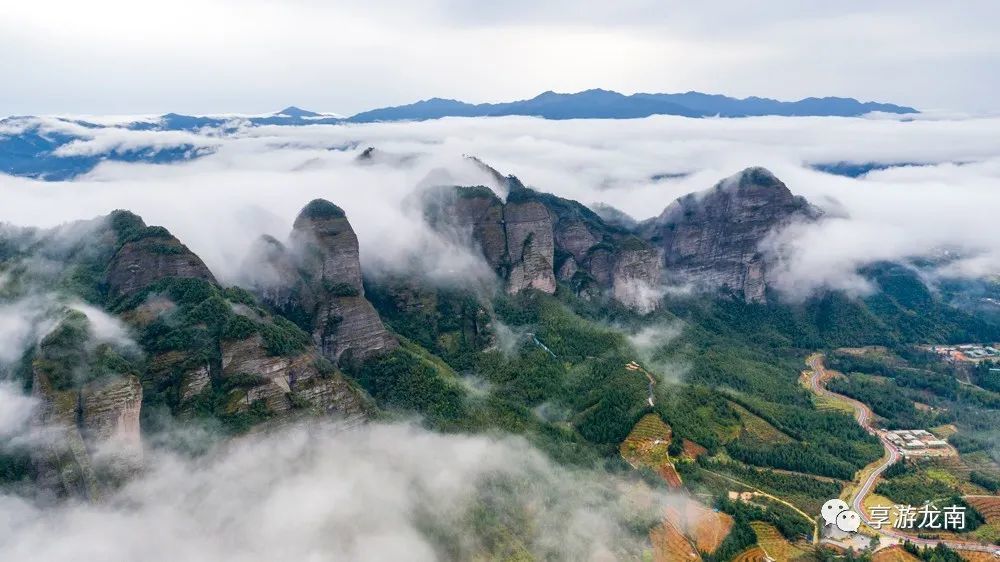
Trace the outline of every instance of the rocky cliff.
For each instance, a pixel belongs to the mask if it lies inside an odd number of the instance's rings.
[[[142,458],[140,415],[143,393],[139,380],[126,361],[105,345],[92,345],[89,320],[80,313],[70,312],[32,351],[31,372],[32,395],[39,400],[33,424],[32,460],[43,490],[61,495],[99,499],[103,491],[96,473],[122,477],[137,468]]]
[[[385,328],[371,303],[365,298],[360,263],[358,240],[344,212],[334,204],[318,199],[307,204],[295,219],[288,248],[273,239],[262,240],[251,257],[251,267],[261,271],[255,286],[256,293],[265,301],[311,333],[323,356],[340,365],[360,363],[372,356],[385,353],[398,347],[398,342]]]
[[[553,269],[554,246],[551,215],[543,205],[531,200],[508,200],[506,204],[490,189],[484,186],[452,186],[430,189],[423,198],[425,217],[434,228],[460,242],[477,246],[486,261],[504,282],[507,292],[515,293],[530,287],[550,294],[555,291],[555,279]]]
[[[270,236],[261,239],[255,249],[254,269],[260,273],[260,298],[287,312],[291,322],[262,308],[252,294],[240,288],[219,286],[201,260],[161,227],[147,227],[138,216],[119,210],[107,221],[121,245],[106,268],[111,301],[148,347],[143,381],[152,396],[180,416],[215,415],[231,430],[242,431],[257,423],[305,413],[336,414],[340,418],[361,419],[370,411],[366,400],[333,365],[321,359],[320,348],[336,358],[356,349],[363,359],[374,330],[358,326],[373,316],[377,328],[388,338],[370,305],[360,315],[352,313],[362,290],[356,238],[341,210],[326,202],[314,202],[304,210],[296,224],[294,252]],[[124,301],[120,299],[157,283],[157,292],[140,301]],[[318,328],[317,346],[312,345],[313,319]],[[107,389],[108,398],[125,399]],[[308,323],[308,333],[297,327]],[[335,331],[344,327],[346,335]]]
[[[79,394],[72,390],[56,390],[51,384],[45,372],[37,369],[33,372],[32,395],[39,400],[39,406],[35,409],[33,422],[31,459],[40,490],[60,496],[80,497],[93,500],[99,499],[101,495],[88,447],[84,441],[78,421]]]
[[[803,198],[793,195],[788,187],[764,168],[749,168],[721,181],[708,191],[684,196],[673,202],[657,217],[641,224],[640,234],[660,251],[666,270],[671,274],[705,286],[722,287],[749,302],[765,301],[769,261],[760,246],[767,237],[795,221],[808,221],[817,219],[821,213]]]
[[[196,278],[215,282],[214,277],[202,260],[163,227],[148,227],[137,215],[117,210],[109,219],[117,232],[120,245],[107,267],[105,278],[109,294],[112,299],[127,297],[164,278]]]
[[[503,182],[507,190],[506,202],[485,186],[436,188],[424,195],[425,217],[438,231],[478,246],[487,262],[505,282],[506,290],[512,294],[530,287],[548,293],[554,293],[558,279],[583,296],[594,297],[606,294],[628,306],[644,311],[654,308],[661,277],[660,262],[655,248],[623,228],[606,223],[602,218],[579,203],[527,188],[514,176],[504,177],[481,161],[472,159],[498,182]]]
[[[362,359],[375,352],[397,346],[364,296],[356,237],[340,210],[326,202],[313,202],[297,220],[291,250],[273,239],[262,240],[259,253],[271,276],[262,296],[296,310],[309,310],[310,330],[305,332],[293,322],[262,307],[250,292],[235,286],[222,287],[200,259],[163,227],[149,227],[135,214],[117,210],[109,216],[48,231],[15,231],[0,257],[0,270],[18,272],[5,297],[22,298],[33,286],[57,287],[67,293],[45,301],[43,325],[53,327],[26,353],[14,373],[39,401],[32,425],[30,471],[46,494],[96,500],[142,464],[142,431],[157,431],[163,427],[140,428],[140,419],[161,421],[164,415],[208,422],[232,434],[315,414],[356,422],[367,419],[375,409],[369,397],[320,354],[344,361],[345,356]],[[47,266],[37,272],[21,260],[44,260]],[[144,404],[155,404],[155,418],[142,417]],[[60,303],[87,300],[87,305],[68,307]]]
[[[625,305],[647,313],[656,306],[661,280],[660,260],[654,248],[624,228],[610,224],[585,206],[577,202],[526,188],[515,178],[511,178],[508,200],[529,201],[546,209],[553,222],[554,263],[557,280],[566,284],[583,297],[593,297],[606,294]]]
[[[127,459],[137,460],[141,458],[142,448],[140,429],[140,414],[143,392],[139,379],[134,374],[125,376],[109,377],[90,382],[81,389],[79,401],[80,424],[84,438],[90,443],[111,444],[118,454]]]
[[[526,200],[511,200],[509,196],[503,213],[507,244],[507,251],[510,267],[507,286],[508,293],[516,293],[529,287],[550,294],[555,292],[556,284],[553,268],[554,251],[553,222],[548,209],[538,201]]]
[[[318,413],[332,414],[343,420],[354,422],[364,420],[371,411],[371,407],[363,393],[345,379],[343,375],[331,367],[322,369],[323,361],[315,350],[311,349],[290,356],[275,356],[267,353],[265,344],[259,334],[244,339],[223,342],[221,352],[222,378],[224,382],[244,377],[227,397],[227,408],[230,413],[245,411],[257,401],[263,401],[272,414],[282,414],[294,409],[308,408]]]

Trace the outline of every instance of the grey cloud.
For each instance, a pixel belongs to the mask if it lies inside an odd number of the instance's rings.
[[[0,105],[15,113],[180,112],[274,111],[293,102],[319,110],[349,113],[436,96],[492,101],[529,97],[550,89],[563,91],[602,87],[626,91],[700,91],[792,98],[820,95],[847,95],[933,108],[994,110],[999,42],[991,26],[1000,14],[995,1],[979,0],[956,5],[931,1],[826,3],[785,1],[746,3],[722,0],[692,4],[638,0],[617,3],[568,1],[475,3],[446,0],[416,3],[393,0],[366,2],[179,0],[168,10],[149,3],[133,6],[107,0],[88,2],[86,8],[66,0],[11,3],[0,22],[0,50],[20,54],[0,61],[0,74],[10,77],[0,95]]]

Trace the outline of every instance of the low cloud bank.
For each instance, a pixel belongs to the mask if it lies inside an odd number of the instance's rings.
[[[645,490],[643,497],[588,474],[555,465],[521,439],[434,434],[408,425],[378,425],[349,429],[317,424],[241,439],[195,460],[161,452],[154,454],[148,470],[102,504],[66,504],[44,508],[20,497],[0,495],[0,558],[7,560],[147,560],[151,561],[290,560],[408,560],[471,559],[474,553],[501,549],[530,552],[537,558],[553,560],[606,560],[640,556],[646,538],[636,528],[654,521],[671,498]]]
[[[31,295],[9,302],[0,304],[0,376],[20,359],[25,350],[39,341],[57,324],[57,301],[50,295]]]
[[[628,340],[638,353],[640,359],[660,380],[661,384],[675,383],[681,381],[690,369],[690,365],[675,358],[673,353],[668,352],[669,346],[682,336],[685,327],[682,321],[661,322],[643,327],[638,331],[629,335]]]
[[[0,454],[3,449],[6,441],[24,433],[33,413],[38,401],[34,398],[24,395],[17,384],[9,382],[0,382]]]
[[[826,208],[834,219],[791,230],[774,242],[786,251],[779,288],[796,298],[826,287],[862,292],[868,289],[855,273],[856,267],[877,260],[936,255],[946,249],[961,259],[945,271],[952,275],[978,276],[998,273],[1000,243],[994,221],[1000,206],[1000,144],[996,132],[1000,118],[949,118],[906,121],[882,118],[804,118],[694,119],[660,116],[643,119],[616,121],[588,120],[550,121],[523,117],[333,126],[237,128],[226,132],[187,133],[185,139],[159,138],[157,132],[97,129],[72,149],[83,154],[113,146],[167,146],[175,142],[214,147],[215,152],[191,162],[169,165],[103,163],[88,175],[71,182],[43,182],[0,175],[5,202],[0,221],[48,226],[128,207],[151,223],[165,225],[201,256],[222,280],[234,282],[244,278],[243,259],[256,237],[263,233],[284,239],[298,210],[313,197],[325,197],[345,208],[359,236],[363,263],[369,273],[417,267],[434,278],[456,281],[489,274],[477,255],[425,227],[414,192],[422,186],[439,182],[492,185],[495,179],[462,155],[475,155],[502,172],[518,175],[528,185],[585,203],[606,202],[640,220],[654,216],[679,195],[710,188],[719,179],[751,165],[767,166],[795,192]],[[873,172],[856,179],[815,172],[811,164],[843,162],[921,163]],[[377,146],[381,156],[363,165],[355,160],[366,146]]]

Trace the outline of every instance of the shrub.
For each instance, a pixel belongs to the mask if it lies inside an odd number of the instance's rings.
[[[343,282],[334,284],[324,279],[324,286],[329,293],[335,297],[354,297],[359,296],[360,293],[358,289],[349,283]]]

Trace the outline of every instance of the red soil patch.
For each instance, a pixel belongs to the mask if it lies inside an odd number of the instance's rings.
[[[872,557],[872,562],[919,562],[919,559],[903,549],[900,545],[895,545],[876,551]]]
[[[671,489],[680,489],[683,485],[683,483],[680,476],[673,465],[669,463],[666,463],[657,468],[657,471]]]
[[[754,546],[738,554],[733,558],[733,562],[767,562],[767,554],[758,546]]]
[[[1000,524],[1000,496],[968,496],[963,499],[984,516],[985,520],[990,524]]]
[[[729,533],[734,523],[732,517],[727,514],[716,511],[693,499],[685,498],[681,507],[669,507],[666,514],[668,520],[675,524],[682,532],[694,542],[699,551],[713,553]]]
[[[704,447],[694,442],[687,439],[683,439],[683,456],[688,459],[694,460],[702,455],[707,454],[708,450]]]
[[[664,521],[664,523],[654,528],[650,533],[650,538],[653,546],[654,562],[687,562],[700,561],[701,557],[680,531],[669,521]]]

